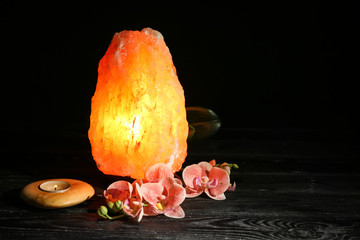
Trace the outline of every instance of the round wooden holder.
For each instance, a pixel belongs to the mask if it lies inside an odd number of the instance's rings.
[[[49,179],[47,180],[43,180],[31,183],[24,187],[20,193],[21,198],[28,204],[39,208],[48,209],[54,209],[68,207],[73,206],[89,199],[93,196],[95,192],[93,187],[87,183],[82,181],[71,179]]]

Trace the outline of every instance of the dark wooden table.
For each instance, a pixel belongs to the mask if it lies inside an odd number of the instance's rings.
[[[359,166],[360,148],[358,135],[350,132],[309,130],[276,131],[266,130],[222,129],[214,138],[190,143],[188,156],[184,166],[204,160],[208,161],[214,158],[219,162],[237,163],[241,169],[233,172],[231,178],[237,182],[236,192],[226,192],[226,201],[214,201],[203,195],[194,199],[186,199],[182,206],[186,214],[184,219],[171,219],[164,216],[146,217],[139,223],[131,219],[109,221],[101,219],[96,215],[96,209],[105,202],[101,192],[116,178],[103,175],[96,167],[92,159],[85,129],[63,129],[56,132],[45,132],[40,134],[34,130],[15,133],[5,130],[0,133],[4,142],[1,149],[2,159],[0,190],[0,239],[360,239],[360,183]],[[77,206],[56,210],[39,210],[24,204],[19,197],[19,192],[22,187],[31,182],[48,178],[73,178],[88,182],[95,188],[96,192],[93,198]]]

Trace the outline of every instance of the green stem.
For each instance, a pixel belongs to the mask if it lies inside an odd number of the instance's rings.
[[[118,215],[118,216],[111,217],[107,215],[105,216],[109,219],[112,220],[119,219],[125,217],[125,216],[123,213],[122,215]]]
[[[228,164],[217,164],[213,167],[220,167],[229,166],[230,168],[231,170],[231,168],[238,169],[239,169],[238,165],[234,163],[235,164],[231,164],[227,163]]]

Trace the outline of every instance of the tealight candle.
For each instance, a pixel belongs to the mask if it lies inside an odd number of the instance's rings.
[[[48,181],[39,185],[39,189],[46,192],[53,193],[59,193],[67,191],[70,187],[70,185],[68,182],[62,181]]]

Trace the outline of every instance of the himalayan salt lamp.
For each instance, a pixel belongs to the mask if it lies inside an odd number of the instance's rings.
[[[146,28],[141,31],[124,31],[115,34],[105,55],[100,61],[98,71],[98,79],[91,105],[90,128],[88,134],[91,144],[93,157],[99,169],[105,174],[123,176],[128,176],[138,179],[144,179],[145,170],[157,163],[164,163],[171,167],[174,172],[179,171],[187,154],[187,148],[188,124],[186,118],[185,100],[183,89],[177,77],[175,68],[172,61],[172,57],[161,33],[150,28]]]

